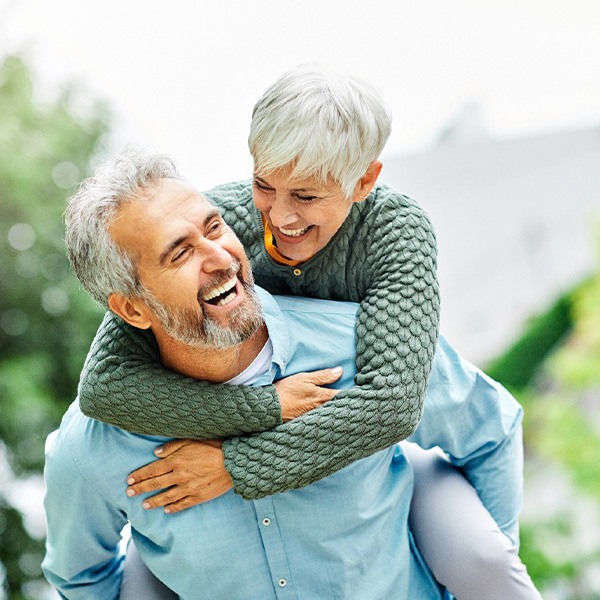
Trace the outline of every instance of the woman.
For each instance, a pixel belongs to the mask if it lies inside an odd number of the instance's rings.
[[[201,439],[237,436],[265,431],[295,416],[282,433],[274,431],[267,447],[261,437],[229,439],[222,444],[236,492],[249,499],[304,486],[336,471],[350,463],[409,436],[418,425],[437,336],[439,307],[434,234],[428,217],[414,201],[375,181],[382,166],[377,159],[391,131],[391,115],[377,93],[367,85],[303,68],[283,76],[265,95],[254,110],[249,143],[255,162],[255,181],[222,185],[206,194],[222,211],[225,219],[241,240],[252,263],[256,282],[271,292],[361,301],[357,327],[357,387],[339,392],[316,413],[302,414],[319,404],[310,400],[318,390],[307,384],[309,401],[300,407],[293,396],[305,381],[299,376],[280,381],[276,387],[213,386],[183,379],[163,370],[154,349],[142,335],[122,331],[121,321],[109,313],[101,327],[86,362],[79,391],[82,411],[89,416],[142,433]],[[277,458],[300,446],[313,460],[293,462]],[[157,388],[162,390],[159,412],[154,399]],[[326,432],[321,423],[331,418],[332,427]],[[291,162],[295,164],[291,183],[287,178]],[[332,442],[340,447],[334,456],[331,452]],[[343,427],[334,426],[343,414]],[[253,193],[261,210],[254,208]],[[378,423],[367,417],[378,414]]]
[[[435,268],[435,240],[428,218],[412,200],[376,182],[382,166],[378,159],[391,129],[390,113],[377,93],[364,83],[302,67],[283,75],[257,103],[253,115],[249,143],[255,166],[254,181],[224,185],[206,194],[223,210],[224,217],[243,242],[254,268],[256,282],[271,291],[361,302],[357,323],[357,375],[355,388],[325,395],[308,373],[280,380],[273,389],[206,385],[162,371],[154,349],[145,337],[127,330],[108,314],[90,352],[80,387],[81,407],[88,415],[137,432],[202,439],[222,437],[226,465],[238,493],[249,499],[307,485],[365,456],[409,436],[418,423],[437,336],[439,305]],[[456,562],[429,554],[443,565],[429,564],[437,577],[460,598],[473,597],[497,583],[481,570],[476,595],[470,597],[457,575]],[[506,537],[496,547],[506,570],[499,575],[498,597],[531,598],[510,586],[508,561],[516,561],[521,580],[527,577]],[[460,556],[473,565],[478,551],[467,543]],[[466,519],[485,508],[472,497]],[[444,548],[443,523],[436,525],[437,546]],[[283,420],[290,423],[267,433],[242,437],[273,428]],[[159,403],[153,396],[157,382],[162,391]],[[172,512],[186,507],[183,503],[170,504]],[[426,515],[419,515],[415,522],[427,525]],[[454,472],[461,486],[473,490]],[[298,402],[298,387],[307,391]],[[333,384],[334,375],[320,381]],[[448,496],[441,497],[437,506],[443,506]]]

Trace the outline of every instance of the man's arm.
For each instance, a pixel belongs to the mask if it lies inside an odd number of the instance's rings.
[[[446,453],[452,463],[457,465],[477,491],[483,503],[504,533],[518,546],[518,519],[522,504],[523,484],[522,408],[504,388],[462,358],[444,339],[440,337],[429,387],[423,418],[415,433],[408,439],[426,449],[438,446]]]
[[[60,433],[51,435],[47,444],[45,475],[46,491],[44,503],[46,512],[47,526],[46,554],[42,566],[46,578],[57,590],[61,598],[72,600],[99,598],[105,600],[118,599],[122,574],[123,557],[119,549],[122,529],[127,521],[124,514],[112,507],[93,486],[89,484],[75,463],[67,442]]]

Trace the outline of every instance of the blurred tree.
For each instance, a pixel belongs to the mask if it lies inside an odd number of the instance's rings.
[[[537,470],[538,481],[542,472],[548,497],[563,495],[563,501],[549,504],[538,514],[531,515],[521,530],[521,556],[544,597],[566,600],[598,600],[600,596],[600,581],[596,575],[600,559],[600,537],[596,525],[600,511],[600,331],[600,252],[599,268],[587,279],[556,301],[547,312],[530,321],[521,338],[490,366],[489,373],[512,389],[525,409],[524,428],[527,461]]]
[[[0,436],[5,445],[4,457],[17,476],[40,471],[43,463],[43,443],[48,433],[56,427],[62,414],[75,395],[79,371],[102,312],[80,289],[70,270],[63,246],[63,214],[67,197],[88,171],[91,156],[101,148],[102,137],[108,132],[109,111],[104,104],[87,101],[81,88],[69,84],[51,101],[40,102],[32,71],[23,57],[13,55],[4,58],[0,64],[0,240]],[[39,565],[43,552],[42,542],[25,529],[19,513],[2,499],[7,490],[0,481],[0,577],[4,590],[0,596],[14,600],[27,599],[41,577]]]

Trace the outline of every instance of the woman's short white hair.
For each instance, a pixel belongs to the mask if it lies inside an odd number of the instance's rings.
[[[143,296],[146,291],[139,278],[137,268],[137,257],[131,256],[116,245],[109,232],[110,224],[120,207],[126,202],[147,197],[147,191],[164,178],[182,179],[173,160],[168,156],[157,154],[147,154],[139,150],[129,149],[97,169],[92,176],[83,181],[76,193],[70,198],[65,216],[66,228],[65,242],[69,261],[80,282],[95,300],[106,308],[109,295],[116,292],[128,296]]]
[[[293,165],[292,178],[316,177],[323,182],[332,177],[349,197],[371,162],[378,158],[391,132],[391,111],[376,88],[366,82],[347,76],[330,72],[319,66],[306,64],[284,73],[264,94],[254,108],[248,143],[257,175],[265,175],[281,167]]]

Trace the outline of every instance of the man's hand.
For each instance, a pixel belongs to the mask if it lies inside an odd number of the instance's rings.
[[[158,448],[155,452],[159,459],[131,473],[128,478],[127,495],[134,496],[143,493],[160,490],[167,490],[144,500],[143,507],[147,509],[163,507],[166,513],[175,513],[190,507],[213,499],[229,491],[233,486],[232,480],[225,468],[220,441],[174,440]]]
[[[339,367],[306,373],[301,373],[281,379],[274,384],[280,400],[283,422],[289,421],[313,409],[317,408],[332,398],[340,391],[322,387],[333,383],[339,379],[344,369]]]

